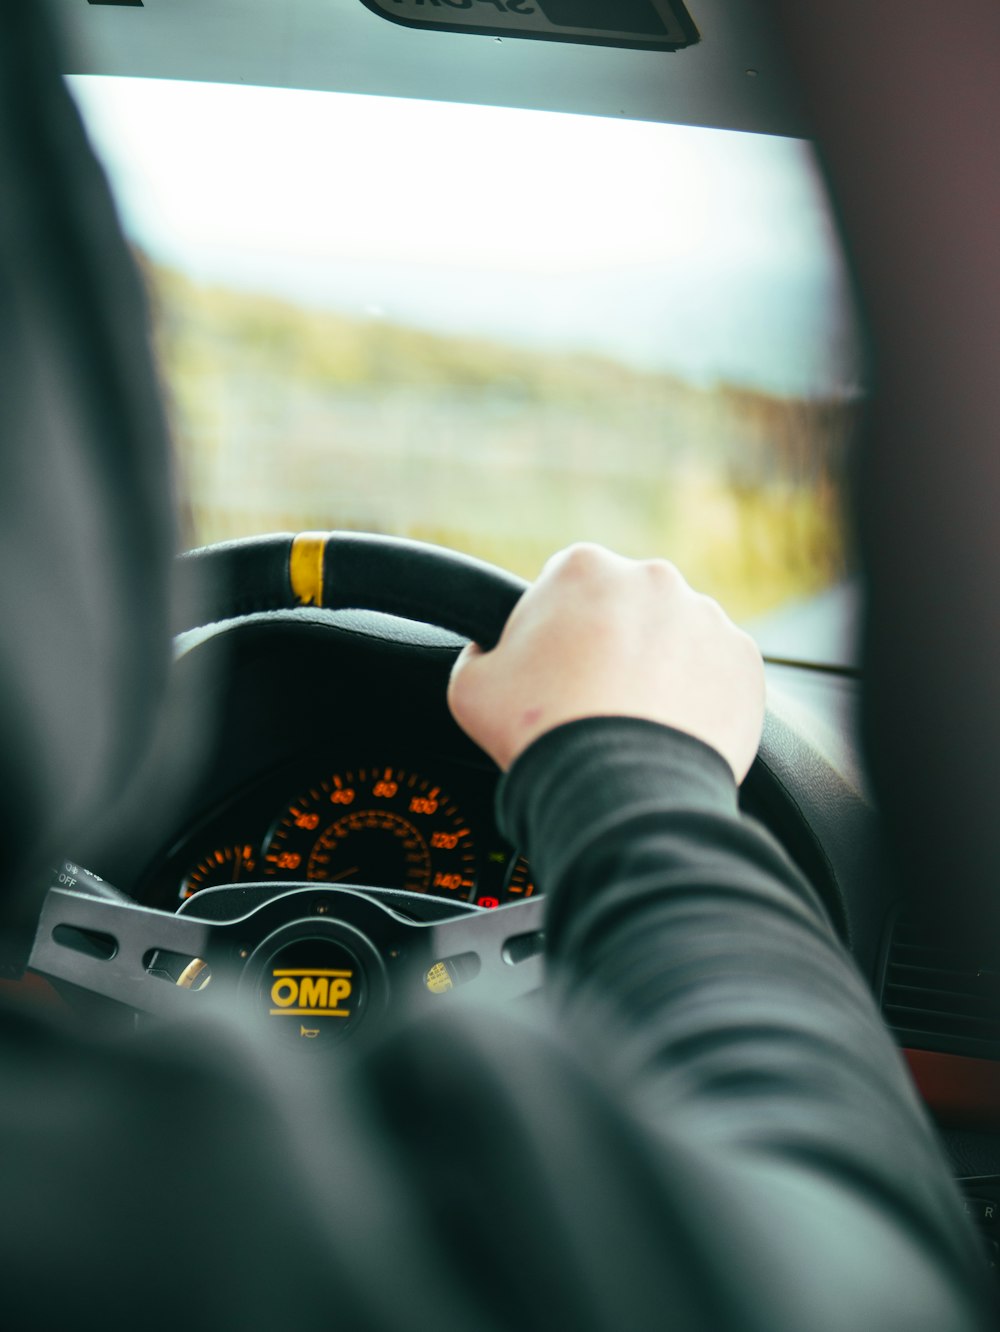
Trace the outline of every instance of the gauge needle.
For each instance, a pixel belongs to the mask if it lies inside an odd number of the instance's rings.
[[[344,870],[337,874],[326,879],[326,882],[332,883],[337,882],[352,876],[359,871],[357,866]]]

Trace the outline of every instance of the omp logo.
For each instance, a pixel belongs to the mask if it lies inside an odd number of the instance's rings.
[[[269,1011],[271,1016],[320,1017],[351,1017],[351,1008],[345,1005],[352,993],[353,971],[347,970],[292,969],[273,969],[270,993],[272,1006]]]

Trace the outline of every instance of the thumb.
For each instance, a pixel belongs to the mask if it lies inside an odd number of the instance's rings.
[[[456,721],[461,725],[461,703],[464,692],[463,681],[467,681],[469,671],[485,655],[482,648],[474,642],[469,642],[456,659],[451,671],[447,693],[448,705]]]

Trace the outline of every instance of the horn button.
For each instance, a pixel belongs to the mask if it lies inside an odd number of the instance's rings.
[[[253,1004],[257,1013],[278,1036],[292,1043],[334,1044],[361,1029],[369,1013],[384,1006],[386,986],[381,958],[363,934],[342,922],[307,919],[289,923],[265,938],[249,957],[240,988]]]

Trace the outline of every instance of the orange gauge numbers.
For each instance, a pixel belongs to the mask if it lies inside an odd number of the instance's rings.
[[[322,781],[292,801],[278,821],[265,850],[264,869],[269,876],[331,883],[388,887],[467,900],[473,897],[476,879],[475,850],[471,830],[453,801],[440,787],[421,775],[393,766],[378,765],[341,771]]]
[[[533,896],[536,890],[528,863],[524,857],[517,856],[512,864],[505,887],[504,896],[504,901],[517,901]]]
[[[203,889],[254,880],[258,868],[256,847],[246,843],[227,846],[213,851],[194,866],[181,880],[179,890],[179,900],[186,900]]]

